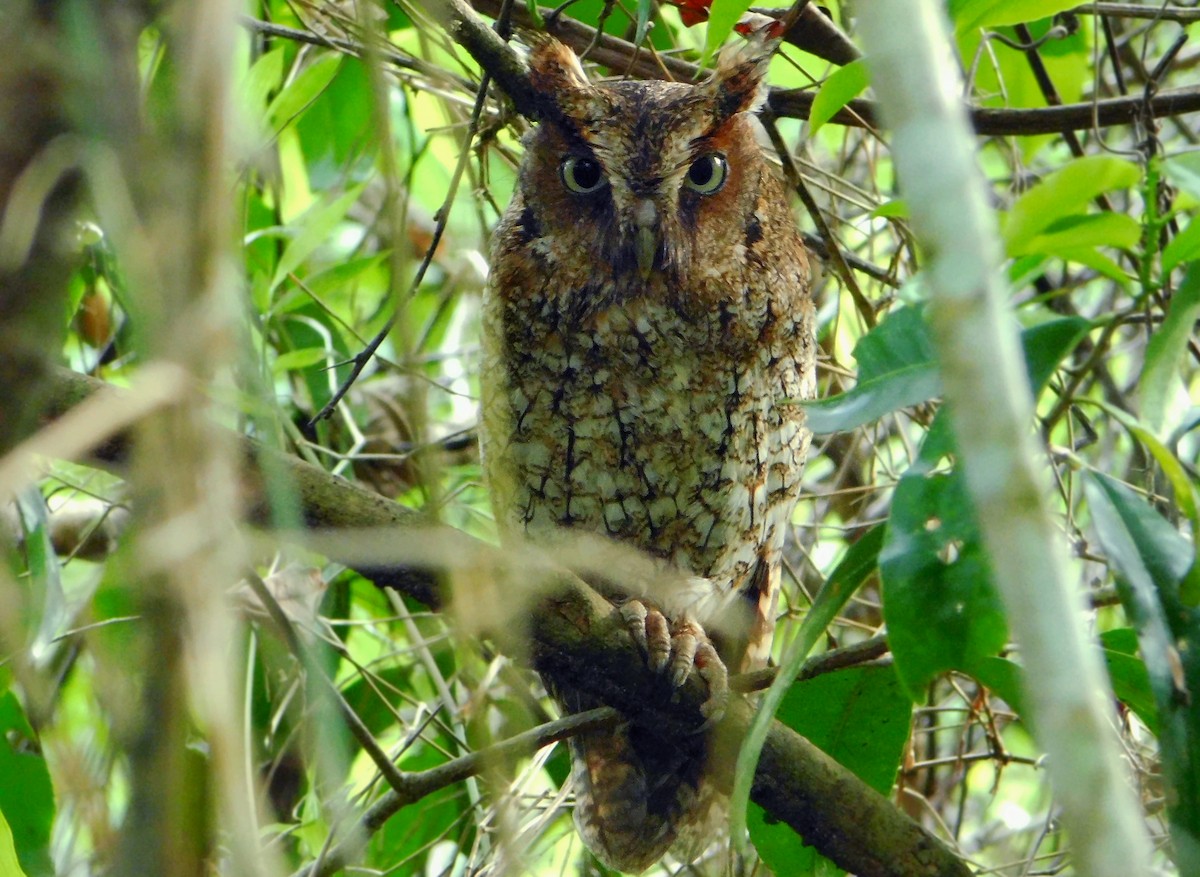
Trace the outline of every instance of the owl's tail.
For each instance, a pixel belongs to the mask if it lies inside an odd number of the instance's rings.
[[[571,739],[572,771],[576,796],[575,822],[586,845],[610,868],[637,873],[654,864],[678,839],[692,847],[691,837],[699,835],[694,829],[706,822],[716,796],[705,781],[706,735],[696,734],[670,744],[629,723],[618,728],[584,734]],[[712,835],[699,834],[708,843]]]

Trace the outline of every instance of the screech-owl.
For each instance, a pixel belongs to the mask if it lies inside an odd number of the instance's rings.
[[[815,347],[808,261],[778,170],[769,163],[758,140],[754,118],[772,45],[757,40],[722,56],[712,77],[701,84],[625,81],[591,84],[571,50],[550,39],[534,43],[530,63],[532,83],[549,110],[527,139],[516,192],[494,235],[483,309],[482,432],[485,471],[503,536],[551,545],[566,531],[589,532],[638,549],[672,574],[676,586],[657,590],[615,577],[606,592],[644,632],[652,667],[670,665],[677,685],[696,664],[717,700],[723,692],[725,666],[737,670],[764,665],[770,649],[784,537],[798,493],[810,438],[799,402],[815,396]],[[666,742],[635,722],[571,740],[577,826],[587,845],[612,868],[641,872],[675,843],[696,854],[710,837],[706,825],[716,795],[705,780],[706,735]],[[554,697],[571,712],[599,705],[555,680],[546,680]]]

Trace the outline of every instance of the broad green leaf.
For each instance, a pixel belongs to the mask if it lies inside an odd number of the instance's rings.
[[[1136,632],[1130,628],[1120,628],[1102,633],[1100,639],[1108,672],[1116,697],[1138,716],[1151,732],[1157,735],[1159,731],[1157,710],[1153,691],[1145,664],[1137,655],[1138,646]]]
[[[0,692],[0,810],[10,827],[18,861],[28,877],[48,877],[54,873],[49,851],[55,808],[51,779],[44,759],[33,744],[35,736],[13,691]]]
[[[1025,682],[1022,668],[1011,660],[997,656],[986,656],[961,669],[1002,699],[1020,715],[1025,715],[1025,703],[1023,691]]]
[[[856,344],[853,354],[858,365],[859,380],[869,380],[883,376],[908,366],[936,362],[936,353],[923,313],[924,308],[911,306],[899,309],[890,314]]]
[[[1081,317],[1065,317],[1048,321],[1023,330],[1022,335],[1022,344],[1025,354],[1027,373],[1034,396],[1039,395],[1063,359],[1076,347],[1091,328],[1091,322]]]
[[[1200,260],[1200,217],[1193,217],[1185,228],[1178,233],[1165,247],[1162,254],[1162,268],[1164,276],[1180,264],[1184,262]]]
[[[1182,282],[1173,295],[1164,321],[1152,335],[1147,345],[1144,368],[1139,382],[1142,415],[1147,424],[1157,432],[1161,432],[1166,420],[1167,407],[1172,389],[1177,388],[1183,393],[1180,367],[1196,321],[1200,316],[1200,262],[1195,262],[1189,268]]]
[[[957,32],[983,27],[992,27],[1037,21],[1051,16],[1062,11],[1073,8],[1077,5],[1069,0],[951,0],[948,10]]]
[[[796,730],[881,794],[889,794],[903,755],[911,716],[911,705],[891,667],[861,667],[827,674],[793,684],[776,715],[781,722]],[[751,838],[762,859],[775,874],[785,875],[841,873],[802,841],[787,825],[767,822],[760,808],[749,821]]]
[[[1006,642],[1007,632],[1002,606],[993,585],[990,565],[981,541],[975,514],[961,476],[957,472],[923,474],[918,464],[901,478],[895,490],[884,545],[879,556],[884,612],[897,673],[913,701],[922,699],[927,682],[944,671],[971,667],[981,659],[996,655]]]
[[[1018,246],[1010,246],[1008,256],[1013,257],[1031,254],[1058,255],[1065,251],[1102,246],[1120,249],[1134,247],[1141,237],[1141,226],[1132,218],[1124,214],[1108,213],[1084,214],[1080,213],[1063,217],[1051,223],[1041,232],[1026,240]]]
[[[1138,166],[1126,160],[1108,156],[1090,156],[1073,160],[1018,198],[1006,215],[1003,232],[1007,250],[1010,254],[1025,252],[1024,248],[1036,237],[1047,232],[1053,225],[1066,217],[1086,212],[1089,202],[1101,193],[1138,184],[1142,173]]]
[[[941,392],[941,379],[937,364],[927,363],[907,367],[878,378],[860,383],[848,392],[820,401],[804,403],[807,426],[816,434],[827,434],[852,430],[899,409],[923,403],[937,397]]]
[[[1138,635],[1141,653],[1156,702],[1169,815],[1181,873],[1196,873],[1200,866],[1200,702],[1190,693],[1200,690],[1200,611],[1182,604],[1178,585],[1195,561],[1195,547],[1132,490],[1116,480],[1098,473],[1087,473],[1084,488],[1098,540],[1114,571],[1122,604]]]
[[[827,77],[820,87],[814,99],[809,115],[810,136],[815,135],[819,129],[852,100],[864,91],[869,83],[868,71],[864,59],[858,59],[836,70]]]
[[[291,273],[297,269],[318,247],[327,242],[333,230],[345,217],[347,211],[358,199],[362,190],[362,186],[355,186],[334,199],[316,204],[294,222],[299,229],[298,234],[286,246],[276,268],[271,284],[272,291]]]
[[[27,877],[18,860],[14,844],[13,834],[2,811],[0,811],[0,877]]]
[[[302,113],[320,94],[335,76],[342,61],[342,55],[331,52],[321,55],[280,91],[267,110],[268,123],[272,132],[276,133]]]
[[[734,26],[749,9],[752,4],[751,0],[713,0],[710,8],[704,48],[701,61],[701,65],[707,65],[716,51],[725,41],[733,31]]]

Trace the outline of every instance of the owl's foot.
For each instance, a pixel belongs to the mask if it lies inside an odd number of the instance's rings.
[[[708,687],[709,696],[701,707],[701,712],[709,721],[705,723],[705,728],[724,714],[729,695],[727,670],[708,636],[699,623],[687,613],[671,623],[657,607],[635,599],[621,604],[620,613],[631,634],[647,655],[647,664],[657,673],[666,673],[673,688],[680,688],[694,669]]]

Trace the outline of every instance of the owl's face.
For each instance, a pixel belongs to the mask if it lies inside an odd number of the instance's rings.
[[[702,287],[718,274],[727,275],[731,266],[745,263],[747,250],[762,234],[756,211],[769,171],[758,143],[755,122],[747,111],[757,104],[768,51],[745,52],[721,63],[712,78],[701,84],[626,81],[594,85],[587,80],[573,52],[551,40],[536,46],[531,59],[532,80],[549,105],[546,118],[527,139],[517,198],[497,242],[501,247],[522,244],[551,273],[588,272],[592,277],[560,277],[565,287],[577,290],[590,286],[605,297],[623,300],[635,295]]]

